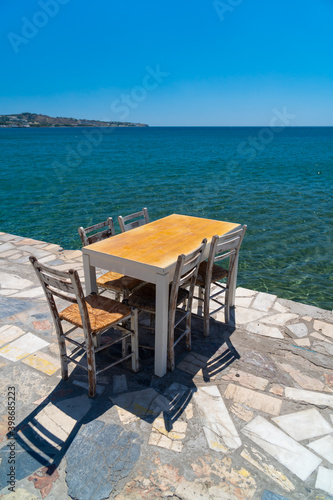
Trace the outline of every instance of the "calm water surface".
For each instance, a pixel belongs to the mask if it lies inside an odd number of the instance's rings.
[[[333,128],[289,128],[269,133],[258,127],[218,127],[208,128],[173,127],[149,128],[85,129],[0,129],[1,168],[0,173],[1,205],[0,230],[60,244],[65,248],[80,248],[77,228],[99,222],[111,216],[116,220],[119,214],[126,215],[147,205],[152,220],[174,213],[180,213],[247,224],[248,230],[241,249],[239,285],[332,310],[333,267],[332,262],[332,226]]]

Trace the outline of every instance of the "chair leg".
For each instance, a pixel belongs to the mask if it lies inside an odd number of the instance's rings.
[[[89,389],[89,397],[94,397],[96,394],[96,370],[95,353],[93,344],[92,341],[90,345],[91,346],[87,345],[87,352],[86,350],[87,356],[88,375]]]
[[[126,340],[128,339],[124,338],[122,341],[122,357],[124,358],[126,356],[127,352],[127,344]]]
[[[199,287],[198,296],[198,305],[197,314],[200,316],[202,316],[203,312],[203,308],[204,298],[203,289],[200,285]]]
[[[205,290],[204,301],[204,335],[208,337],[209,335],[209,327],[210,313],[209,309],[210,301],[210,288],[206,288]]]
[[[225,323],[228,324],[230,320],[230,311],[229,294],[229,290],[227,289],[225,293]]]
[[[174,328],[173,324],[171,329],[169,324],[169,329],[168,348],[168,368],[171,372],[172,371],[175,369],[175,364],[174,345]]]
[[[150,328],[154,329],[155,325],[155,315],[152,313],[150,313],[149,324]]]
[[[169,371],[174,371],[175,367],[174,347],[174,346],[173,345],[168,347],[168,367]]]
[[[96,334],[93,338],[93,343],[95,348],[96,348],[100,347],[101,339],[101,334]]]
[[[56,321],[56,330],[59,347],[60,358],[61,368],[61,375],[63,380],[68,380],[68,361],[66,355],[67,357],[66,344],[65,339],[63,335],[62,325],[61,325],[60,321]]]
[[[186,330],[187,332],[185,338],[186,336],[186,349],[187,351],[191,351],[191,314],[190,311],[186,318]]]
[[[131,329],[133,333],[131,336],[132,362],[132,370],[136,373],[139,369],[139,352],[138,331],[138,311],[136,308],[133,312],[133,316],[131,318]]]
[[[60,360],[61,364],[61,375],[63,380],[68,380],[68,361],[66,357],[67,353],[66,352],[66,348],[65,341],[62,337],[59,341]]]

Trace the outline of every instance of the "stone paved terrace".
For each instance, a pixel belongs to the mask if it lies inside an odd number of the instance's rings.
[[[333,312],[277,298],[273,295],[237,288],[236,327],[227,327],[217,318],[211,321],[211,337],[202,337],[202,319],[193,319],[193,346],[191,354],[180,348],[177,352],[177,369],[162,378],[153,376],[153,359],[147,351],[140,353],[140,371],[135,375],[128,366],[119,365],[101,375],[98,380],[98,394],[93,400],[88,398],[86,373],[73,365],[69,381],[63,382],[60,377],[57,342],[48,307],[28,258],[31,253],[43,262],[62,270],[76,267],[83,278],[81,251],[63,251],[58,245],[0,233],[0,367],[1,373],[0,418],[0,498],[25,500],[45,498],[51,500],[74,498],[80,500],[112,498],[118,500],[168,498],[189,500],[242,499],[307,499],[326,500],[333,499]],[[8,440],[8,398],[15,390],[17,435]],[[10,460],[15,451],[15,493],[10,491]]]

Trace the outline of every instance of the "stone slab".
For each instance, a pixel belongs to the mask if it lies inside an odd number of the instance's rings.
[[[320,340],[326,341],[324,340],[326,340],[325,336],[322,335],[317,332],[312,332],[310,335],[311,337],[316,338]]]
[[[16,339],[25,333],[22,329],[17,326],[13,325],[5,325],[0,328],[0,347]]]
[[[191,352],[179,363],[177,364],[177,368],[193,375],[195,375],[202,369],[206,368],[209,358],[205,356],[203,356],[195,352]]]
[[[333,356],[333,344],[328,342],[319,341],[315,341],[312,346],[312,350],[325,354]],[[332,366],[333,368],[333,364],[332,362]]]
[[[10,261],[15,261],[15,262],[23,256],[22,253],[18,252],[16,252],[16,253],[6,258]]]
[[[36,298],[45,297],[45,295],[43,289],[40,287],[36,287],[29,289],[13,294],[11,297],[16,298]]]
[[[283,326],[290,321],[294,320],[295,319],[299,317],[295,314],[291,313],[279,313],[264,318],[263,317],[262,322],[266,324],[271,324],[279,326]]]
[[[279,298],[274,304],[274,305],[273,309],[277,311],[277,312],[284,313],[288,312],[288,308],[287,308],[278,302]]]
[[[22,364],[23,363],[45,374],[50,376],[60,369],[60,360],[49,355],[45,353],[35,353],[22,360]]]
[[[274,303],[277,298],[277,296],[261,292],[259,293],[258,293],[253,302],[252,307],[253,308],[262,311],[267,312],[270,310]]]
[[[236,324],[237,326],[241,325],[258,320],[258,319],[263,317],[265,314],[264,312],[237,306],[236,308],[236,312],[235,316],[236,320]]]
[[[150,388],[132,392],[131,392],[110,398],[114,404],[138,417],[146,419],[153,419],[159,415],[163,411],[170,411],[170,401],[152,388]]]
[[[301,371],[286,363],[279,363],[278,366],[288,373],[298,385],[302,387],[303,389],[307,389],[321,391],[325,390],[325,385],[318,378],[314,378],[304,374]]]
[[[2,297],[0,301],[0,319],[2,319],[7,318],[32,308],[32,306],[31,302],[19,300],[20,299],[14,299],[7,297]]]
[[[283,396],[284,391],[283,387],[278,384],[272,384],[272,386],[269,390],[270,393],[280,396]]]
[[[247,422],[251,421],[254,415],[252,411],[247,409],[243,406],[238,403],[234,403],[230,408],[230,411],[238,418]]]
[[[67,466],[66,471],[66,480],[68,487],[68,493],[72,498],[98,500],[110,497],[120,481],[127,477],[131,472],[140,455],[140,445],[136,442],[139,436],[135,433],[127,431],[115,424],[107,424],[98,420],[89,423],[80,430],[66,453]]]
[[[253,299],[252,297],[237,297],[236,295],[235,302],[236,307],[240,306],[244,308],[249,308]]]
[[[308,335],[308,330],[307,326],[303,323],[298,323],[296,324],[288,325],[287,328],[289,331],[293,333],[296,337],[300,338],[304,337]]]
[[[19,441],[16,438],[15,445],[15,475],[16,481],[20,481],[33,473],[41,467],[41,463],[42,457],[35,453],[31,453],[22,447]],[[8,468],[8,464],[10,449],[6,446],[0,449],[0,491],[4,488],[8,486],[7,481]],[[53,464],[52,463],[52,458],[50,458],[49,465]],[[48,464],[47,463],[44,458],[44,464]],[[21,497],[13,497],[18,499]]]
[[[271,396],[253,391],[244,387],[240,387],[233,384],[229,384],[224,394],[227,399],[231,399],[237,403],[245,405],[258,410],[269,414],[275,416],[279,415],[282,403],[282,400],[280,400]]]
[[[264,324],[256,322],[251,322],[246,326],[246,330],[252,333],[254,333],[262,336],[275,338],[284,339],[283,335],[277,327],[268,326]]]
[[[304,481],[312,474],[322,461],[322,460],[272,424],[259,415],[242,429],[243,433],[277,460],[299,478]]]
[[[257,292],[253,290],[244,288],[242,287],[237,287],[236,290],[236,297],[253,297],[255,296]]]
[[[333,339],[333,324],[331,323],[324,322],[319,320],[315,320],[314,323],[314,329],[318,331],[324,335],[332,339]]]
[[[301,441],[306,439],[310,439],[333,432],[333,428],[321,415],[318,410],[314,408],[311,408],[306,410],[280,416],[272,419],[280,428],[297,441]]]
[[[190,401],[192,397],[193,390],[186,386],[180,383],[174,382],[163,392],[163,396],[169,401],[169,412],[164,412],[164,418],[173,418],[174,413],[181,414],[184,410],[186,415],[186,413],[189,405],[191,405]]]
[[[294,342],[297,346],[304,347],[311,347],[311,343],[309,339],[308,338],[304,338],[302,339],[295,339]]]
[[[139,420],[139,417],[136,415],[116,405],[115,405],[119,418],[122,424],[125,425],[133,422]]]
[[[163,418],[158,418],[153,422],[151,434],[149,439],[148,444],[157,446],[171,450],[179,453],[182,451],[184,442],[186,436],[187,422],[177,421],[173,422],[171,429],[167,429]]]
[[[207,442],[210,448],[216,451],[220,451],[225,453],[230,450],[234,450],[241,446],[241,440],[231,418],[219,391],[217,386],[201,387],[194,395],[194,400],[198,408],[201,422]]]
[[[331,495],[333,495],[333,470],[324,468],[325,467],[320,466],[318,470],[318,472],[315,487],[320,489],[330,494]]]
[[[6,359],[16,362],[41,349],[49,345],[49,343],[29,332],[10,343],[0,349],[0,355]]]
[[[317,392],[310,391],[306,390],[287,387],[285,390],[285,397],[292,400],[304,402],[312,404],[318,406],[327,406],[333,409],[333,395],[324,394]]]
[[[7,258],[17,253],[17,249],[16,248],[11,250],[1,252],[1,246],[0,248],[0,256],[2,259]]]
[[[35,285],[32,281],[25,279],[17,275],[0,272],[0,280],[1,288],[4,288],[20,290]]]
[[[333,464],[333,436],[329,435],[321,438],[308,444],[309,449],[310,448],[325,459],[326,460],[332,464]]]
[[[252,449],[254,457],[252,456],[247,448],[244,448],[241,453],[241,457],[246,459],[250,463],[276,483],[286,491],[294,491],[295,487],[287,477],[269,463],[269,461],[266,456],[265,456],[256,449]]]
[[[0,245],[0,254],[12,250],[16,250],[16,248],[13,244],[9,243],[5,243]]]
[[[73,384],[84,389],[88,392],[89,390],[89,383],[87,382],[82,381],[78,380],[73,380]],[[97,384],[96,387],[96,393],[100,395],[105,391],[105,387],[99,384]]]
[[[17,293],[17,290],[11,289],[0,289],[0,296],[10,296],[14,294],[15,293]]]
[[[22,245],[21,247],[20,245],[20,250],[28,253],[31,255],[32,255],[38,259],[51,255],[53,254],[49,252],[38,248],[36,246]]]
[[[127,391],[128,389],[126,375],[124,374],[120,374],[122,375],[114,375],[113,378],[113,392],[116,393],[122,393]]]
[[[253,389],[264,391],[267,386],[269,382],[268,379],[265,379],[237,369],[231,368],[226,375],[222,375],[221,379],[229,381],[236,382],[248,388]]]

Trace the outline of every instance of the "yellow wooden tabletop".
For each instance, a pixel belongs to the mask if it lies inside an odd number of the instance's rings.
[[[150,223],[87,246],[84,248],[91,250],[162,268],[165,268],[175,262],[180,254],[186,254],[192,251],[199,246],[203,239],[207,238],[208,244],[214,235],[222,235],[240,226],[239,224],[183,215],[173,214]]]

